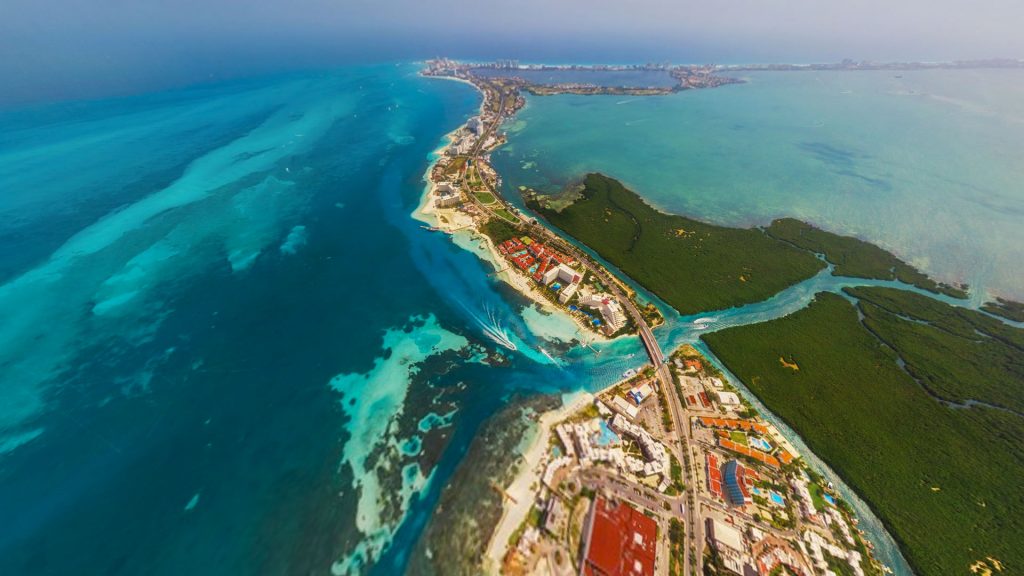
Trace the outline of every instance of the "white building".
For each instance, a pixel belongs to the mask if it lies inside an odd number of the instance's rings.
[[[558,299],[561,304],[565,304],[577,291],[579,286],[580,286],[580,282],[573,282],[563,288],[559,293]]]
[[[435,187],[434,191],[435,197],[435,207],[444,208],[456,206],[461,203],[461,195],[457,187],[447,182],[439,182]]]
[[[580,301],[581,305],[597,309],[601,314],[606,324],[610,327],[612,332],[619,330],[625,325],[626,318],[621,306],[612,296],[602,293],[594,293],[584,296]]]
[[[706,532],[708,540],[714,545],[725,567],[738,574],[743,574],[744,550],[742,534],[736,527],[729,525],[714,518],[709,517],[706,521]]]
[[[543,284],[547,285],[556,280],[569,284],[577,284],[581,279],[580,274],[570,267],[560,262],[558,265],[553,267],[546,271],[542,278]]]
[[[720,404],[728,406],[736,406],[740,405],[740,400],[737,394],[731,392],[725,391],[721,391],[716,393]]]
[[[633,437],[640,446],[646,460],[638,463],[627,461],[630,471],[640,476],[648,476],[656,474],[667,475],[670,469],[670,458],[665,446],[657,441],[643,428],[628,421],[619,413],[612,421],[612,427],[621,433]]]
[[[635,419],[639,411],[638,407],[629,403],[622,396],[615,396],[612,401],[612,404],[615,409],[624,414],[631,419]]]

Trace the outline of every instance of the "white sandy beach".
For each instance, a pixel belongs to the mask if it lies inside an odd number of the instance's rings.
[[[487,574],[497,574],[500,570],[508,545],[508,540],[517,527],[523,523],[534,503],[536,490],[540,483],[544,467],[541,465],[548,448],[553,426],[571,415],[593,401],[595,396],[588,392],[580,392],[574,395],[559,408],[542,414],[536,426],[536,432],[529,446],[523,454],[519,470],[515,478],[504,490],[515,502],[506,500],[501,519],[495,529],[487,548],[484,565]]]

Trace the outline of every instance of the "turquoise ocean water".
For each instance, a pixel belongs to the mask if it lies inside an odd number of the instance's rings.
[[[418,78],[416,65],[351,67],[331,73],[280,76],[118,99],[48,105],[0,112],[0,481],[0,574],[219,574],[363,572],[393,573],[403,567],[446,478],[459,463],[477,427],[516,391],[568,391],[608,382],[625,369],[624,352],[585,362],[578,350],[556,367],[538,349],[555,349],[573,329],[555,318],[522,311],[523,302],[488,276],[486,263],[410,218],[423,190],[422,176],[443,135],[473,114],[480,101],[468,85]],[[485,337],[482,326],[499,322],[521,349],[515,354]],[[488,353],[505,353],[506,365],[494,369],[478,361]],[[636,352],[635,341],[619,347]]]
[[[496,162],[510,184],[555,188],[589,171],[600,171],[623,180],[660,209],[731,225],[767,224],[773,217],[794,216],[838,232],[856,235],[882,245],[942,280],[965,282],[976,288],[976,299],[991,293],[1024,298],[1024,171],[1024,73],[1015,69],[905,72],[798,72],[745,74],[748,83],[654,98],[560,96],[530,99],[509,130],[511,143],[496,154]]]
[[[423,192],[423,175],[443,135],[475,112],[479,96],[465,84],[420,78],[411,63],[269,77],[117,99],[47,105],[0,112],[0,450],[0,574],[398,573],[404,568],[439,495],[481,424],[515,393],[566,392],[605,386],[644,358],[635,338],[601,345],[602,355],[567,346],[575,328],[561,317],[539,314],[492,277],[487,263],[411,218]],[[688,155],[663,149],[673,133],[692,154],[727,155],[721,147],[738,146],[732,168],[715,169],[753,187],[759,165],[780,179],[786,154],[720,135],[729,106],[755,106],[742,131],[781,130],[771,120],[812,78],[778,76],[737,87],[642,101],[562,97],[530,102],[500,158],[508,184],[559,184],[590,168],[621,176],[660,206],[730,222],[754,222],[771,213],[809,215],[782,209],[814,204],[794,187],[766,186],[763,199],[751,190],[668,188],[673,178],[719,186],[722,180],[698,175]],[[836,141],[837,126],[804,149],[799,178],[874,179],[879,147]],[[822,274],[768,301],[718,314],[711,328],[769,319],[803,307],[817,290],[836,290],[849,282]],[[664,168],[629,172],[628,159],[643,156],[628,123],[649,120],[646,151]],[[894,545],[851,494],[886,561],[906,573]],[[696,339],[691,319],[669,315],[669,325],[658,333],[666,346]],[[1014,168],[1003,158],[974,185],[990,186]],[[505,331],[518,348],[511,351],[487,337],[484,327]],[[886,156],[894,184],[916,172]],[[978,209],[960,212],[965,225],[980,230]],[[756,113],[757,97],[739,95],[747,89],[764,92],[763,113]],[[562,138],[548,124],[570,127],[578,139]],[[1009,188],[997,201],[1019,209]],[[705,113],[679,115],[700,100]],[[872,158],[839,159],[856,148]],[[994,258],[1013,258],[1009,247],[991,252]],[[660,127],[673,122],[694,124],[687,130]],[[1001,231],[1007,225],[993,215],[988,226]],[[994,264],[983,278],[998,286]],[[1012,138],[1005,126],[992,139]]]

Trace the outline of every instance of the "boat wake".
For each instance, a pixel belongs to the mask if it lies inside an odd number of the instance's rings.
[[[695,319],[692,323],[693,327],[697,330],[707,330],[712,323],[717,322],[718,318],[714,317],[703,317]]]
[[[541,353],[543,355],[549,360],[556,366],[560,369],[563,369],[562,366],[556,358],[550,354],[547,350],[542,347],[537,348]]]
[[[485,335],[491,339],[496,343],[512,351],[517,351],[518,347],[512,340],[510,335],[497,317],[494,310],[489,306],[485,304],[484,309],[486,317],[486,321],[471,311],[467,310],[480,326]]]

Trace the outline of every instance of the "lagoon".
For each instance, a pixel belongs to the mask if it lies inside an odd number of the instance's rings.
[[[856,235],[890,250],[938,279],[971,284],[975,301],[996,294],[1024,298],[1024,229],[1018,225],[1024,215],[1024,164],[1018,159],[1024,147],[1024,70],[937,70],[905,72],[764,72],[744,74],[747,83],[657,97],[581,96],[528,97],[528,104],[507,127],[511,142],[494,155],[511,196],[520,184],[550,191],[595,170],[612,176],[661,209],[728,225],[762,225],[777,217],[793,216],[838,233]]]

